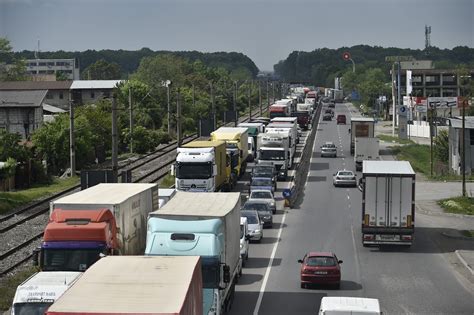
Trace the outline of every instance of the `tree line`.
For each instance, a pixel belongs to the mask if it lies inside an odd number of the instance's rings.
[[[436,69],[453,69],[460,65],[463,65],[468,68],[474,68],[474,48],[470,48],[466,46],[459,46],[452,49],[440,49],[436,47],[431,47],[427,50],[394,48],[395,47],[385,48],[378,46],[358,45],[350,47],[343,47],[336,49],[322,48],[314,50],[310,52],[294,51],[284,60],[279,61],[274,67],[275,72],[286,82],[308,82],[317,86],[334,87],[334,77],[340,77],[349,70],[352,71],[352,62],[343,60],[342,56],[344,52],[349,52],[356,65],[356,72],[362,70],[362,72],[370,68],[379,68],[384,75],[385,81],[390,81],[389,72],[392,64],[385,61],[385,56],[412,56],[418,60],[432,60]]]
[[[126,79],[137,70],[143,58],[161,55],[174,55],[192,62],[200,60],[204,65],[213,68],[224,68],[233,76],[239,79],[248,78],[254,78],[257,74],[259,70],[253,61],[247,56],[241,53],[233,52],[219,52],[205,53],[197,51],[178,51],[174,52],[168,51],[154,51],[148,48],[144,48],[135,51],[125,50],[88,50],[80,52],[77,51],[73,52],[60,50],[51,52],[39,52],[39,58],[44,59],[55,58],[78,59],[81,75],[81,79],[88,79],[90,74],[86,69],[98,61],[103,60],[108,63],[117,65],[120,69],[120,77],[114,77],[110,79]],[[35,59],[35,51],[24,50],[24,51],[12,53],[10,60],[15,59]],[[90,78],[95,80],[95,77]]]
[[[176,105],[179,99],[183,134],[191,134],[197,131],[198,120],[209,118],[214,112],[218,121],[222,121],[224,112],[233,110],[234,103],[239,116],[247,115],[249,102],[254,107],[259,103],[260,97],[265,105],[266,87],[263,82],[253,81],[254,72],[245,67],[245,56],[238,69],[234,65],[239,62],[227,64],[227,55],[233,55],[238,59],[241,54],[227,53],[206,54],[198,53],[194,56],[207,56],[204,60],[188,58],[186,54],[174,53],[161,53],[143,57],[133,73],[115,89],[114,93],[118,109],[119,153],[128,153],[132,146],[134,153],[142,154],[151,151],[161,143],[166,143],[175,137],[176,123]],[[61,175],[69,165],[69,112],[55,116],[54,122],[46,123],[32,134],[27,145],[22,144],[18,136],[4,132],[0,134],[0,162],[12,157],[15,161],[9,160],[9,169],[4,172],[3,176],[11,176],[11,165],[27,166],[34,160],[35,173],[45,175],[37,178],[43,180],[51,175]],[[110,98],[75,107],[75,137],[76,164],[78,169],[91,167],[111,155],[111,114],[112,102]],[[118,70],[116,65],[100,59],[85,68],[96,76],[110,75]],[[6,40],[3,51],[8,60],[19,60]],[[171,108],[170,135],[168,131],[168,91]],[[133,131],[130,131],[130,100],[132,105]],[[168,90],[165,86],[166,80],[171,82]],[[13,147],[16,150],[5,150]],[[219,55],[223,58],[213,58]]]

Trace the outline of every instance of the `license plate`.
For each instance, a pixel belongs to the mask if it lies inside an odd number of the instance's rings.
[[[398,240],[398,236],[396,235],[377,235],[377,238],[380,240],[386,240],[393,241]]]
[[[327,271],[316,271],[315,274],[319,275],[323,275],[327,274]]]

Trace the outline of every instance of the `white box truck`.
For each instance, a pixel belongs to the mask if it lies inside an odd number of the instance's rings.
[[[49,307],[72,285],[76,282],[83,273],[81,272],[73,272],[69,271],[65,272],[58,271],[50,272],[47,271],[34,274],[18,286],[12,304],[11,315],[32,314],[44,314]]]
[[[275,165],[275,167],[278,172],[278,180],[287,180],[288,170],[291,162],[290,155],[291,152],[289,148],[289,137],[280,133],[262,133],[264,134],[259,134],[258,139],[257,149],[258,164],[270,164]]]
[[[240,252],[240,193],[223,193],[179,192],[161,209],[150,214],[148,221],[147,244],[145,255],[176,256],[201,256],[203,280],[203,314],[221,314],[230,308],[233,298],[236,281],[242,269],[242,262]]]
[[[378,138],[355,138],[355,148],[354,159],[356,171],[362,171],[362,161],[367,160],[380,160],[379,151],[379,142],[380,142]]]
[[[102,183],[95,186],[55,200],[50,203],[50,210],[51,214],[55,209],[60,209],[64,211],[71,210],[93,210],[108,209],[112,211],[117,225],[117,239],[120,245],[120,254],[131,255],[143,254],[146,242],[146,221],[149,213],[159,208],[158,184],[136,183]],[[68,239],[63,242],[64,250],[72,250],[76,246],[70,242],[74,240]],[[62,248],[57,241],[51,249],[58,250]],[[71,225],[71,231],[75,227]]]
[[[350,130],[351,138],[350,151],[351,155],[354,154],[355,146],[355,138],[373,138],[375,137],[374,133],[375,129],[375,121],[373,118],[361,117],[351,117],[351,125]]]
[[[200,256],[184,257],[109,256],[101,259],[84,273],[84,275],[49,308],[46,315],[89,314],[124,314],[170,315],[168,314],[184,315],[193,314],[202,315],[202,281]]]
[[[349,297],[329,297],[326,296],[321,299],[321,301],[318,315],[378,315],[382,314],[380,307],[379,300],[371,298]]]
[[[393,244],[402,245],[411,245],[413,240],[415,220],[415,180],[416,174],[408,161],[363,161],[363,165],[362,176],[360,186],[362,190],[362,241],[364,246],[371,245]]]

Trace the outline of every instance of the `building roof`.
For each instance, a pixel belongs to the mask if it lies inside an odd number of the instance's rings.
[[[72,91],[73,90],[78,89],[111,89],[115,88],[117,84],[118,84],[123,81],[121,80],[74,80],[71,86]]]
[[[4,82],[0,82],[0,90],[69,90],[70,87],[73,81],[8,81]]]
[[[449,119],[450,123],[450,126],[457,129],[461,129],[462,127],[462,117],[454,117],[456,118],[451,118]],[[465,129],[474,129],[474,116],[465,116]]]
[[[52,113],[62,113],[66,112],[66,111],[58,107],[54,106],[44,103],[43,104],[43,111],[49,112]]]
[[[47,90],[36,90],[20,91],[16,90],[10,91],[4,91],[0,90],[0,107],[40,107],[46,95]]]

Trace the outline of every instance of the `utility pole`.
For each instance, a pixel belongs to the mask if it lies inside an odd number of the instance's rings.
[[[430,133],[430,175],[433,176],[433,108],[430,108],[431,113],[430,118],[430,129],[429,127]],[[427,105],[430,106],[430,104]],[[427,101],[428,103],[428,100]]]
[[[272,82],[272,91],[273,101],[274,103],[276,98],[275,89],[275,82]]]
[[[133,151],[133,120],[132,101],[132,90],[130,86],[129,88],[129,100],[128,98],[129,104],[129,121],[130,119],[129,125],[129,129],[130,129],[129,133],[130,139],[130,152],[132,155]]]
[[[260,80],[258,84],[259,86],[259,111],[261,117],[263,115],[262,110],[262,91],[261,82]]]
[[[176,121],[177,129],[177,141],[178,147],[181,146],[182,137],[181,122],[181,113],[180,94],[180,88],[178,88],[177,91],[177,101],[176,106],[177,117],[176,115],[177,123]]]
[[[75,176],[76,170],[75,151],[75,147],[74,126],[74,104],[72,95],[72,91],[70,91],[69,94],[69,104],[70,124],[70,159],[71,177]]]
[[[113,177],[117,182],[118,172],[118,141],[117,120],[117,111],[116,96],[114,92],[112,99],[112,167]]]
[[[391,74],[392,82],[392,137],[395,137],[395,123],[396,125],[395,117],[396,107],[395,88],[395,63],[393,63],[392,66]]]
[[[248,81],[248,99],[249,115],[249,121],[250,121],[252,117],[251,110],[251,89],[252,85],[251,87],[252,82],[250,81]]]
[[[397,100],[398,108],[400,108],[402,104],[401,93],[401,64],[399,59],[397,68],[398,72],[397,73]],[[395,113],[394,111],[394,117],[395,115],[396,111]],[[399,126],[399,121],[398,124]],[[397,121],[396,122],[397,124]],[[399,127],[400,129],[400,126]]]
[[[216,119],[215,106],[214,97],[213,84],[211,80],[210,84],[210,88],[211,104],[211,114],[213,122],[213,130],[216,130]]]
[[[170,83],[167,83],[166,87],[167,89],[167,112],[168,130],[168,134],[171,135],[171,122],[170,105]]]
[[[194,110],[195,107],[195,86],[193,82],[192,87],[192,104]]]
[[[462,196],[466,198],[466,181],[465,160],[465,111],[465,107],[468,106],[468,102],[466,98],[463,102],[462,111],[462,123],[461,138],[462,136],[461,145],[462,143],[461,152],[461,161],[462,181]]]
[[[269,83],[267,79],[266,84],[266,90],[267,106],[267,111],[268,109],[269,108],[271,104],[270,105],[269,89]]]
[[[235,117],[234,118],[234,125],[236,128],[238,119],[236,103],[237,95],[237,81],[234,81],[234,86],[233,84],[234,89],[233,98],[233,109]]]

